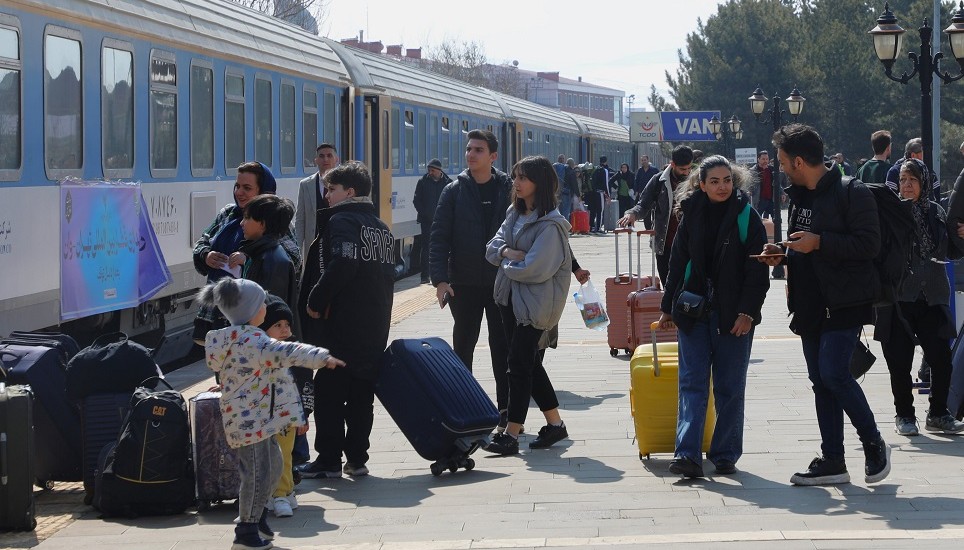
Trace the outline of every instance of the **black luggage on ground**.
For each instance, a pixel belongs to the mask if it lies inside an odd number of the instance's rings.
[[[35,399],[34,413],[34,449],[36,482],[40,487],[49,486],[54,481],[82,481],[82,446],[79,410],[67,400],[65,386],[65,378],[60,352],[52,348],[44,346],[25,346],[13,344],[2,344],[0,348],[0,359],[5,367],[8,384],[30,385]]]
[[[196,494],[198,501],[198,510],[202,511],[219,502],[238,499],[240,484],[239,464],[236,452],[228,444],[225,435],[220,407],[221,392],[204,392],[191,399],[191,415],[193,460],[195,471]]]
[[[131,399],[131,408],[123,424],[121,433],[114,444],[109,445],[100,453],[93,505],[106,516],[125,516],[130,517],[181,513],[195,502],[193,474],[190,458],[190,443],[187,407],[182,395],[161,379],[160,383],[168,386],[168,390],[155,390],[145,387],[137,388]]]
[[[947,398],[947,405],[950,412],[960,421],[964,415],[964,326],[958,335],[952,351],[952,371],[950,385]]]
[[[35,509],[32,485],[34,478],[31,450],[33,446],[33,398],[29,388],[22,386],[7,386],[0,381],[0,530],[12,529],[32,531],[36,526]]]
[[[447,343],[439,338],[421,339],[401,339],[393,341],[385,353],[376,384],[376,395],[420,456],[434,462],[430,469],[435,476],[447,469],[453,472],[461,466],[471,471],[475,462],[468,456],[488,442],[488,436],[499,422],[498,410],[476,380]]]
[[[14,344],[31,346],[38,345],[49,347],[57,350],[60,354],[64,365],[80,350],[78,343],[71,336],[62,333],[46,332],[38,332],[12,331],[9,336],[0,340],[0,344]]]
[[[143,381],[162,374],[148,349],[130,339],[121,331],[100,336],[91,345],[77,353],[67,364],[67,396],[77,402],[89,395],[100,393],[114,393],[133,392]]]
[[[98,466],[98,458],[102,450],[108,445],[117,441],[124,421],[129,411],[133,391],[124,393],[107,393],[95,394],[85,397],[81,404],[81,413],[83,448],[83,480],[85,492],[84,503],[88,505],[92,503],[95,493],[95,478]]]

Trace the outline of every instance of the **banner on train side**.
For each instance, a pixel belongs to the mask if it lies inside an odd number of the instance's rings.
[[[139,184],[111,182],[92,182],[70,179],[60,182],[61,206],[60,230],[61,320],[67,320],[136,306],[154,295],[172,280],[149,219]]]
[[[720,111],[686,111],[664,112],[642,112],[632,111],[630,115],[630,141],[635,142],[659,142],[663,141],[676,142],[703,141],[716,141],[715,135],[710,131],[709,122],[714,116],[719,117]]]

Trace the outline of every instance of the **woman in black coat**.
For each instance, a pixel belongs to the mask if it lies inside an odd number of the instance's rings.
[[[660,320],[661,328],[678,327],[679,351],[679,406],[675,455],[669,471],[688,477],[703,477],[701,446],[709,396],[711,376],[717,421],[707,458],[715,464],[717,474],[732,474],[742,453],[745,385],[754,328],[761,320],[761,310],[769,285],[767,266],[749,257],[761,250],[767,239],[760,215],[751,207],[748,195],[740,189],[749,179],[749,172],[717,155],[706,158],[700,165],[698,174],[680,186],[678,193],[683,216],[673,245]],[[695,303],[701,297],[705,305],[701,314],[685,306]]]

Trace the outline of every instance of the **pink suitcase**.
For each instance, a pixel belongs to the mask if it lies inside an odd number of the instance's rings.
[[[655,272],[655,256],[652,255],[652,277],[644,277],[639,279],[636,290],[628,294],[627,299],[628,318],[627,327],[629,349],[631,354],[638,346],[651,344],[656,337],[656,343],[677,341],[676,331],[651,331],[651,324],[657,321],[661,314],[660,307],[665,293]],[[654,230],[636,231],[637,241],[637,271],[641,273],[641,243],[643,235],[649,235],[652,240]],[[645,285],[644,279],[652,281],[652,285]]]
[[[614,357],[618,355],[620,350],[625,350],[627,354],[631,354],[633,349],[629,345],[629,311],[626,297],[638,288],[653,286],[653,278],[649,276],[641,277],[636,273],[632,273],[632,242],[631,235],[634,231],[630,228],[619,228],[614,231],[616,275],[605,280],[606,296],[606,306],[610,321],[608,328],[608,342],[610,349],[610,354]],[[629,271],[621,271],[619,248],[620,235],[627,235],[628,264]]]

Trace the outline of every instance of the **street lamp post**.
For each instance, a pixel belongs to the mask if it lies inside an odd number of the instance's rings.
[[[717,140],[721,141],[725,155],[730,151],[731,145],[731,140],[740,140],[743,136],[742,123],[734,114],[725,124],[714,114],[713,118],[709,122],[709,128],[714,134]]]
[[[953,55],[962,69],[962,73],[952,77],[947,71],[941,72],[940,61],[943,57],[943,53],[939,51],[932,55],[931,40],[933,29],[929,26],[926,17],[918,31],[921,42],[919,47],[920,53],[909,52],[908,57],[912,60],[913,68],[911,74],[903,73],[899,78],[892,75],[892,68],[902,49],[904,30],[897,23],[897,19],[889,7],[889,2],[885,3],[884,13],[877,18],[877,26],[867,33],[872,34],[876,55],[884,66],[887,77],[902,84],[908,83],[916,74],[919,78],[921,91],[921,137],[924,149],[924,161],[927,166],[933,167],[932,83],[934,74],[945,83],[949,83],[964,78],[964,0],[953,16],[951,25],[944,30],[947,35]]]
[[[757,121],[762,124],[772,123],[773,132],[777,131],[783,124],[783,115],[788,113],[780,108],[778,95],[774,94],[770,111],[763,117],[768,99],[759,85],[749,98],[752,111]],[[779,182],[779,161],[778,156],[774,154],[772,163],[773,167],[773,176],[772,181],[774,208],[773,218],[774,228],[774,242],[782,242],[782,194],[783,190]],[[785,99],[789,113],[795,121],[801,112],[806,99],[801,95],[798,89],[794,87],[789,97]],[[782,265],[778,265],[773,268],[772,275],[773,279],[784,279],[785,271]]]

